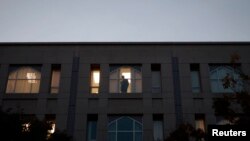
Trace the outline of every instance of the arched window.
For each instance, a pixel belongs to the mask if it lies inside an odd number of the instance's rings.
[[[41,74],[40,67],[38,66],[14,66],[10,68],[10,70],[7,84],[6,93],[39,93]]]
[[[141,70],[141,66],[135,65],[126,66],[116,65],[112,65],[114,66],[110,66],[110,74],[109,79],[110,77],[109,87],[110,93],[121,93],[122,83],[122,77],[123,75],[125,79],[127,79],[129,84],[128,85],[126,93],[141,93],[142,91],[142,79]]]
[[[228,75],[232,77],[233,77],[234,80],[236,80],[237,84],[234,89],[235,90],[241,90],[242,88],[242,86],[239,74],[237,68],[234,68],[228,65],[210,65],[210,76],[211,88],[212,92],[217,93],[232,93],[233,91],[233,89],[231,88],[224,88],[223,85],[223,79]]]
[[[135,119],[131,117],[126,116],[122,116],[114,119],[109,122],[108,127],[108,141],[142,141],[142,125],[141,121]]]

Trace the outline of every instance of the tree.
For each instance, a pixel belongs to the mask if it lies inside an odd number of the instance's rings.
[[[227,74],[223,80],[223,87],[226,88],[230,88],[233,92],[233,94],[224,94],[222,98],[215,98],[213,102],[213,106],[215,113],[216,116],[220,116],[227,120],[232,124],[239,124],[250,125],[250,96],[248,91],[249,85],[249,80],[250,80],[249,76],[240,70],[236,71],[241,79],[237,80],[231,75],[233,74]],[[231,55],[230,65],[234,68],[235,70],[239,63],[237,62],[240,60],[240,56],[236,53]]]
[[[206,135],[204,131],[200,129],[195,129],[192,125],[188,123],[183,123],[185,124],[181,124],[177,129],[170,133],[169,137],[164,141],[189,141],[190,138],[194,138],[197,141],[201,141],[205,138],[205,134]]]
[[[5,139],[5,141],[18,141],[20,138],[22,134],[22,125],[18,114],[14,113],[10,113],[9,114],[10,110],[9,108],[6,112],[2,110],[1,106],[0,108],[0,128],[1,138]]]
[[[0,128],[1,138],[2,138],[6,141],[69,141],[72,139],[64,132],[58,131],[58,130],[48,137],[48,130],[52,130],[52,126],[51,123],[50,123],[45,120],[40,121],[35,117],[30,120],[29,121],[29,126],[25,127],[24,128],[24,123],[22,119],[21,118],[22,114],[14,113],[11,112],[11,108],[5,111],[4,112],[0,106]]]

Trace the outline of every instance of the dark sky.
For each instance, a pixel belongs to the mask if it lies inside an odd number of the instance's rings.
[[[0,0],[0,42],[69,42],[80,41],[84,42],[101,41],[181,41],[250,41],[250,0]]]

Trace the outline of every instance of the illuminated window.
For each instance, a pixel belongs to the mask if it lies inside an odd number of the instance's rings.
[[[196,130],[199,129],[201,129],[204,133],[205,131],[205,115],[203,114],[195,114],[195,126]]]
[[[211,89],[213,93],[233,93],[234,91],[238,91],[242,90],[243,86],[242,87],[242,82],[239,73],[239,67],[233,68],[232,66],[228,65],[218,65],[214,64],[216,65],[211,65],[209,66],[210,72],[210,77]],[[230,76],[236,83],[233,87],[224,88],[223,84],[223,80],[226,76]]]
[[[109,119],[108,130],[108,141],[142,141],[143,126],[142,125],[141,117],[132,117],[128,116],[116,117],[111,116]]]
[[[60,80],[61,70],[61,65],[52,65],[51,81],[50,92],[51,93],[59,93]]]
[[[137,65],[111,65],[110,68],[110,75],[109,79],[110,79],[109,83],[109,87],[110,93],[141,93],[142,91],[142,79],[141,70],[141,66]]]
[[[200,77],[200,73],[199,64],[191,64],[190,66],[191,78],[192,92],[195,93],[199,93],[201,92]]]
[[[152,73],[151,71],[152,77],[152,93],[161,93],[161,65],[159,64],[153,64],[151,65],[151,69]]]
[[[10,68],[7,85],[6,92],[7,93],[39,93],[40,84],[41,74],[41,67],[39,66],[11,66]]]
[[[91,65],[91,93],[93,94],[97,94],[99,93],[100,79],[100,65],[98,65],[94,64],[96,65]]]

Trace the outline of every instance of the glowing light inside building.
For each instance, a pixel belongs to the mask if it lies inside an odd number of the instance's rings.
[[[28,78],[28,83],[37,83],[36,80],[33,79],[36,79],[36,74],[34,73],[27,73],[26,76],[27,80]]]
[[[122,74],[125,78],[126,80],[127,78],[130,84],[131,78],[131,73],[129,72],[123,72]]]
[[[94,71],[93,74],[94,83],[99,84],[100,78],[100,71]]]

